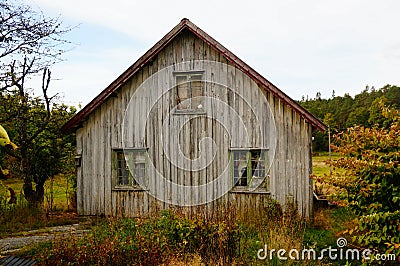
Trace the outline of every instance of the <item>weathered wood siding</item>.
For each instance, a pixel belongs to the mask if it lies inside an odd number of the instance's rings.
[[[275,143],[260,143],[259,133],[251,131],[261,125],[255,125],[253,120],[245,122],[248,129],[251,147],[275,147],[274,152],[270,151],[268,156],[272,163],[270,171],[269,189],[270,195],[282,204],[292,201],[298,205],[300,213],[307,217],[312,213],[312,185],[309,177],[311,170],[311,125],[278,99],[258,86],[239,70],[233,68],[221,69],[209,69],[206,63],[200,66],[196,60],[210,60],[232,65],[220,54],[188,31],[184,31],[156,55],[154,60],[146,65],[121,87],[114,97],[110,98],[93,113],[88,118],[77,131],[77,152],[82,155],[82,162],[77,171],[78,177],[77,189],[78,201],[78,214],[83,215],[121,215],[134,216],[146,214],[153,210],[168,208],[168,204],[156,199],[144,191],[116,190],[112,188],[112,148],[123,148],[123,133],[122,122],[131,97],[139,86],[149,77],[166,67],[173,65],[179,67],[179,63],[189,61],[184,67],[190,69],[173,69],[177,70],[195,70],[204,69],[207,75],[218,80],[224,80],[228,86],[250,99],[250,107],[239,100],[231,90],[209,83],[206,87],[206,94],[226,102],[240,112],[243,118],[247,118],[251,108],[266,109],[261,99],[261,92],[265,96],[272,110],[277,136]],[[221,124],[236,127],[230,113],[218,114],[224,119],[220,122],[204,117],[197,118],[185,125],[179,132],[178,137],[167,141],[173,146],[181,145],[184,154],[192,158],[199,156],[198,138],[206,136],[211,138],[218,144],[216,148],[217,155],[210,166],[200,171],[184,171],[173,165],[163,154],[163,147],[158,138],[162,124],[173,107],[170,96],[166,93],[160,100],[156,109],[152,110],[151,115],[146,122],[139,112],[130,112],[128,121],[130,128],[141,129],[146,128],[145,138],[135,133],[128,145],[132,147],[147,147],[152,161],[158,170],[175,182],[188,185],[203,184],[218,175],[229,162],[229,140]],[[262,205],[267,193],[227,193],[219,202],[230,201],[242,206]],[[181,195],[181,202],[194,197],[212,197],[222,186],[217,186],[201,195],[195,194]],[[173,82],[173,75],[158,78],[157,83],[169,86]],[[267,115],[262,121],[261,130],[268,131],[272,123]],[[142,109],[149,104],[148,97],[140,99]],[[185,115],[171,115],[168,119],[183,119]],[[149,97],[153,94],[161,95],[161,91],[149,91]],[[220,110],[212,110],[214,116]],[[156,174],[149,171],[148,175]],[[209,204],[211,208],[215,202]],[[161,184],[152,184],[159,187]]]

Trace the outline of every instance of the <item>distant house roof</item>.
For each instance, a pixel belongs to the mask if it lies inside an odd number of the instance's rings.
[[[288,107],[292,109],[317,129],[323,132],[327,127],[322,122],[275,86],[227,49],[213,38],[190,21],[185,18],[169,32],[149,50],[107,87],[103,91],[81,110],[61,128],[62,131],[67,132],[71,132],[77,129],[81,124],[91,113],[111,96],[112,96],[115,91],[127,81],[147,63],[152,60],[154,56],[166,46],[180,33],[186,29],[190,31],[210,46],[220,53],[230,62],[236,67],[249,76],[258,84],[264,88],[285,103]]]

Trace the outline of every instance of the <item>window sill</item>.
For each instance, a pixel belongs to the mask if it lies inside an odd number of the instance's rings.
[[[116,191],[148,191],[148,189],[145,189],[138,186],[116,186],[111,190]]]
[[[206,111],[202,110],[189,109],[187,110],[175,110],[173,113],[173,115],[205,115],[207,114]]]
[[[258,189],[254,190],[250,190],[249,188],[245,187],[233,187],[229,192],[229,193],[240,194],[265,194],[270,195],[271,193],[270,191]]]

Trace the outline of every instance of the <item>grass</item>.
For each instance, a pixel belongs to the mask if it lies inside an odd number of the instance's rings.
[[[312,247],[319,252],[323,249],[331,247],[333,248],[337,247],[337,239],[343,237],[349,242],[348,246],[351,248],[357,248],[351,241],[352,237],[348,233],[344,234],[345,230],[349,228],[354,228],[356,215],[348,208],[344,206],[334,205],[328,208],[320,208],[314,212],[314,221],[306,227],[304,238],[304,247]],[[314,188],[317,193],[320,192],[329,199],[338,192],[329,186],[325,187],[325,178],[329,178],[330,174],[330,157],[328,152],[321,152],[314,156],[313,157],[313,174],[319,178],[314,179]],[[347,261],[325,261],[322,263],[326,263],[330,265],[348,265]],[[342,175],[345,174],[345,170],[332,167],[332,171],[336,174]],[[341,155],[337,153],[331,153],[332,162],[336,161],[341,158]],[[350,265],[360,265],[361,263],[357,261],[352,261]]]
[[[339,168],[333,166],[330,168],[330,158],[328,152],[321,152],[313,156],[313,178],[314,192],[320,197],[325,198],[338,203],[343,196],[344,191],[341,191],[340,197],[337,188],[331,185],[333,178],[340,176],[344,176],[347,172],[343,169]],[[341,155],[337,153],[331,153],[331,159],[333,163],[341,158]]]
[[[269,249],[299,249],[307,247],[319,250],[330,246],[335,247],[337,239],[353,220],[354,216],[346,207],[322,209],[315,211],[314,223],[306,223],[298,218],[294,210],[283,213],[277,203],[272,200],[270,205],[261,212],[256,210],[248,210],[250,213],[243,213],[233,209],[227,211],[213,210],[217,215],[211,215],[212,219],[205,218],[204,216],[188,217],[178,211],[164,211],[155,216],[131,219],[101,218],[92,228],[91,232],[83,238],[71,236],[67,239],[39,244],[25,251],[19,255],[33,257],[44,265],[62,265],[68,261],[72,264],[104,264],[123,265],[129,264],[154,265],[306,265],[322,265],[326,262],[300,261],[280,261],[275,254],[272,260],[259,260],[256,252],[267,244]],[[22,203],[22,180],[8,180],[5,184],[11,187],[17,192],[20,199],[14,210],[9,212],[11,216],[1,215],[0,237],[11,233],[15,235],[25,230],[48,226],[54,222],[48,212],[33,212]],[[61,175],[46,184],[46,193],[48,197],[52,187],[53,193],[53,207],[59,211],[56,215],[67,214],[67,182]],[[330,173],[326,162],[329,158],[327,153],[321,153],[314,158],[314,173],[320,175]],[[338,159],[339,155],[333,154],[332,159]],[[57,222],[69,220],[64,217]],[[337,265],[345,264],[339,261]]]
[[[330,246],[336,246],[336,241],[338,237],[342,236],[342,232],[352,224],[355,216],[348,208],[344,207],[332,207],[334,208],[318,209],[314,214],[314,219],[313,223],[307,226],[304,237],[304,242],[305,246],[312,246],[326,248]]]
[[[345,265],[345,261],[336,261],[289,260],[285,261],[279,260],[275,251],[272,259],[259,260],[257,256],[258,251],[267,245],[269,251],[283,249],[288,251],[292,249],[314,248],[318,252],[330,246],[335,248],[337,237],[354,215],[345,208],[324,209],[317,211],[315,220],[313,224],[308,224],[298,218],[297,213],[291,208],[283,214],[276,203],[270,205],[270,209],[261,212],[253,210],[246,210],[252,212],[252,217],[233,208],[227,208],[227,211],[213,210],[216,214],[210,219],[201,215],[188,217],[177,209],[162,211],[157,215],[151,217],[133,218],[104,218],[97,221],[90,232],[83,239],[72,235],[68,238],[38,245],[20,255],[33,257],[42,265],[62,265],[67,262],[71,264],[98,265],[273,265]],[[275,210],[271,211],[271,206],[275,206]]]
[[[47,227],[63,225],[69,224],[73,224],[78,222],[77,215],[75,212],[71,212],[59,211],[50,213],[40,208],[32,208],[27,202],[16,204],[10,207],[0,206],[0,238],[15,236],[25,235],[27,231]]]
[[[313,156],[313,174],[320,176],[325,175],[329,175],[330,171],[329,164],[329,153],[327,152],[319,152],[317,156]],[[332,161],[339,160],[337,159],[341,158],[340,154],[332,152],[331,155]]]
[[[337,248],[337,240],[344,237],[348,242],[349,248],[355,248],[352,243],[350,235],[341,233],[347,228],[353,226],[355,216],[347,207],[338,207],[334,208],[320,209],[315,212],[314,222],[306,227],[303,245],[304,248],[313,248],[319,255],[323,249],[327,249],[330,247]],[[326,255],[319,265],[348,265],[345,260],[330,260]],[[360,265],[361,263],[357,261],[352,261],[350,265]]]
[[[212,215],[197,214],[189,217],[178,209],[162,211],[157,215],[151,217],[114,219],[101,219],[83,239],[72,236],[66,240],[57,240],[49,244],[38,246],[31,250],[29,255],[34,257],[41,265],[63,265],[63,263],[91,265],[211,265],[307,265],[302,262],[281,263],[274,254],[273,260],[258,260],[257,255],[258,251],[266,244],[272,249],[283,249],[301,248],[305,224],[297,215],[293,208],[282,213],[279,206],[275,201],[271,201],[268,209],[261,210],[249,209],[239,211],[231,206],[226,206],[222,209],[212,210]],[[252,218],[247,214],[252,212]]]
[[[66,177],[62,175],[58,175],[53,178],[48,179],[45,183],[44,187],[45,191],[44,208],[50,210],[67,210],[71,208],[71,204],[68,198],[68,195],[71,191],[71,184],[69,184]],[[18,198],[23,199],[23,180],[19,178],[11,178],[3,181],[2,180],[3,186],[12,188],[16,194]],[[5,190],[3,187],[2,191],[4,194]]]
[[[69,204],[67,194],[70,190],[68,183],[62,175],[60,175],[51,180],[46,181],[45,186],[45,197],[43,206],[39,208],[32,208],[25,199],[23,193],[23,181],[17,178],[13,178],[3,181],[0,190],[0,238],[25,234],[26,231],[45,227],[77,223],[77,214],[71,209]],[[16,194],[17,200],[17,204],[8,204],[9,194],[6,188],[12,188]],[[51,203],[51,197],[53,200]]]

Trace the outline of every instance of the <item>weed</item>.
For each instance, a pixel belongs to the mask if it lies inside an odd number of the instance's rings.
[[[5,201],[0,202],[0,237],[13,235],[25,231],[50,226],[55,226],[76,223],[77,221],[77,215],[73,212],[53,212],[51,213],[47,212],[42,208],[32,208],[22,195],[19,195],[15,204],[9,204]]]
[[[272,201],[261,209],[251,208],[240,210],[228,205],[222,208],[205,211],[200,209],[195,213],[185,213],[185,209],[164,210],[151,217],[133,218],[114,218],[99,220],[90,233],[83,238],[72,236],[65,240],[59,240],[47,245],[38,247],[35,258],[43,265],[59,265],[67,263],[71,264],[100,265],[171,265],[177,262],[213,265],[239,265],[260,264],[256,252],[266,244],[274,248],[300,248],[302,244],[302,237],[304,230],[304,223],[293,209],[287,209],[284,213],[276,202]],[[249,218],[246,213],[252,213],[253,217]]]

